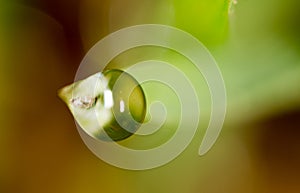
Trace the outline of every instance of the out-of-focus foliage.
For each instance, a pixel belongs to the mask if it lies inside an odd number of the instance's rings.
[[[203,192],[209,193],[218,192],[246,193],[257,192],[299,193],[300,189],[298,181],[299,177],[299,126],[298,115],[300,103],[300,51],[299,26],[300,0],[239,0],[228,14],[229,1],[213,0],[100,0],[84,0],[80,1],[56,0],[20,0],[20,4],[9,1],[0,1],[0,99],[1,111],[0,150],[2,155],[0,159],[0,192],[21,192],[25,193],[56,192],[92,192],[121,193],[152,192],[194,193]],[[228,110],[225,125],[217,143],[207,155],[199,157],[197,153],[203,131],[198,132],[195,139],[183,154],[166,166],[153,170],[138,172],[126,171],[107,165],[89,152],[82,142],[76,130],[73,119],[56,95],[56,91],[64,85],[72,82],[81,58],[97,41],[112,32],[124,27],[142,23],[159,23],[172,25],[185,30],[195,36],[206,45],[216,59],[223,74],[228,96]],[[139,54],[132,51],[119,56],[111,65],[121,65],[122,59],[147,59],[151,57],[168,59],[189,74],[193,82],[199,82],[198,92],[207,91],[203,78],[186,67],[190,64],[175,53],[159,49],[150,52],[150,48],[143,48],[141,52],[146,53],[139,58],[134,57]],[[208,92],[201,94],[202,115],[209,114],[209,97]],[[200,128],[205,128],[206,121],[200,123]],[[82,44],[85,48],[73,51]],[[160,93],[153,92],[153,98]],[[171,99],[167,104],[171,106]]]

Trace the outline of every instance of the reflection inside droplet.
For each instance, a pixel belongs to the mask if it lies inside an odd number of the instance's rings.
[[[83,108],[87,109],[93,106],[96,100],[96,98],[89,96],[85,96],[81,97],[78,97],[72,98],[70,102],[73,103],[71,104],[78,108]]]
[[[104,90],[103,98],[104,108],[108,109],[112,108],[114,104],[113,99],[113,95],[111,90],[105,89],[107,90]]]

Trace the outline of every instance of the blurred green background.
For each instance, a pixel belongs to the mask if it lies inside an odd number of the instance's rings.
[[[67,192],[144,193],[156,192],[193,193],[247,192],[264,193],[300,193],[300,35],[300,1],[294,0],[239,0],[237,4],[231,6],[231,1],[222,0],[74,0],[0,0],[0,103],[1,107],[0,152],[0,192],[25,193],[63,193]],[[210,51],[218,63],[223,74],[228,96],[228,105],[227,114],[223,130],[217,142],[208,154],[202,157],[197,154],[203,131],[199,131],[190,145],[177,159],[162,167],[145,171],[129,171],[116,168],[105,163],[91,153],[80,138],[71,115],[64,104],[57,96],[57,90],[67,84],[72,83],[77,69],[83,56],[95,43],[108,34],[123,27],[143,23],[158,23],[171,25],[187,31],[199,39]],[[204,113],[209,114],[209,109],[204,108]]]

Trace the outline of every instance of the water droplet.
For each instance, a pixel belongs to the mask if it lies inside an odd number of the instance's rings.
[[[59,94],[62,99],[66,102],[76,121],[81,127],[86,132],[91,136],[97,139],[108,141],[112,140],[117,141],[127,138],[136,132],[142,122],[144,121],[146,113],[146,101],[143,89],[135,79],[129,74],[120,70],[109,70],[101,73],[101,77],[98,73],[87,78],[81,81],[76,82],[62,89]]]

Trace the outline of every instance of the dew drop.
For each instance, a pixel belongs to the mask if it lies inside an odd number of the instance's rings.
[[[98,73],[80,81],[76,82],[71,85],[67,86],[60,90],[59,95],[68,106],[75,119],[84,131],[94,138],[106,141],[119,141],[125,139],[134,134],[143,122],[146,114],[146,101],[143,89],[137,81],[129,74],[120,70],[115,69],[106,71],[100,74]]]

